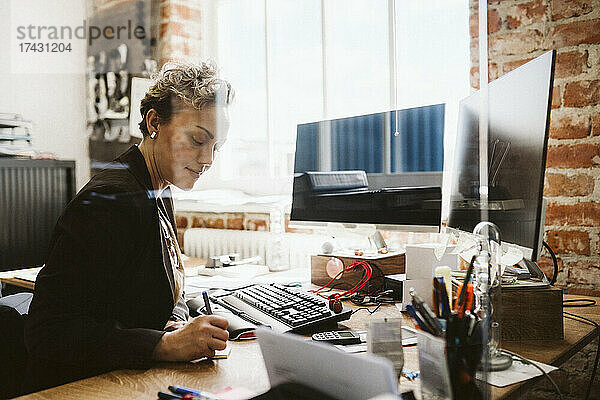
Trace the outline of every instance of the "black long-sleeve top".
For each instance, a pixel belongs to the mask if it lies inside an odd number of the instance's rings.
[[[173,270],[164,250],[166,244],[160,232],[157,201],[143,156],[137,147],[133,146],[118,158],[106,169],[94,176],[67,206],[58,221],[50,244],[45,266],[38,275],[25,329],[25,340],[29,355],[28,374],[26,378],[26,390],[38,390],[115,369],[148,367],[152,362],[152,353],[164,332],[165,325],[169,319],[184,320],[188,318],[188,310],[182,296],[175,307],[173,297]],[[175,226],[170,190],[166,189],[161,196],[174,230]]]

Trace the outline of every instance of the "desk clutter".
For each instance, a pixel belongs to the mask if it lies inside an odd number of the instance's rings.
[[[239,338],[251,329],[247,327],[248,323],[255,326],[263,325],[269,327],[277,332],[306,331],[334,325],[339,322],[350,318],[352,311],[339,303],[339,307],[330,307],[327,301],[313,294],[305,292],[297,288],[292,288],[277,284],[265,285],[249,285],[234,290],[218,291],[213,292],[210,297],[210,302],[219,307],[214,309],[214,313],[225,317],[230,320],[230,337]],[[210,304],[204,299],[197,298],[187,302],[191,313],[198,315],[202,313],[208,314],[206,305]]]
[[[513,363],[507,371],[483,372],[476,370],[484,350],[485,328],[477,314],[476,289],[473,277],[473,259],[467,270],[461,273],[434,261],[430,267],[426,261],[420,272],[404,263],[410,257],[393,253],[380,254],[369,259],[362,257],[334,257],[340,260],[327,265],[334,256],[316,256],[319,262],[326,260],[324,274],[315,276],[320,284],[310,286],[308,271],[291,270],[278,272],[259,271],[262,266],[254,264],[236,264],[236,259],[222,260],[221,267],[205,268],[215,274],[186,276],[186,294],[209,290],[208,301],[200,296],[191,298],[188,303],[192,315],[211,313],[224,316],[230,321],[230,339],[235,340],[256,339],[257,327],[269,326],[275,333],[284,332],[316,333],[312,341],[333,343],[336,351],[350,355],[357,353],[380,354],[390,362],[395,375],[417,380],[424,392],[429,391],[444,398],[479,398],[474,380],[485,381],[492,385],[505,386],[552,371],[554,367],[505,354]],[[562,336],[562,290],[545,287],[513,288],[502,290],[504,310],[501,322],[504,340],[510,337],[522,338],[545,334],[554,339]],[[405,310],[414,320],[416,331],[378,312],[384,304],[395,304],[399,310]],[[413,346],[418,341],[420,372],[403,369],[403,346]],[[339,330],[337,323],[347,321],[357,312],[368,318],[367,331]],[[230,346],[213,359],[229,358],[231,351],[235,357],[236,346]],[[20,271],[18,275],[34,280],[39,269]],[[514,321],[520,321],[520,328],[511,326],[509,315],[516,314]],[[162,392],[170,398],[184,398],[182,394]],[[554,321],[555,327],[543,328],[544,321]],[[560,316],[560,322],[556,322],[555,313]],[[222,398],[250,398],[244,397],[217,397]],[[401,329],[392,330],[392,324]],[[344,340],[349,334],[353,340]]]

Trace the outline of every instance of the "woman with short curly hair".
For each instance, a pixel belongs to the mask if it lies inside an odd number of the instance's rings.
[[[115,369],[147,367],[156,361],[188,361],[211,355],[224,348],[228,339],[227,320],[217,316],[203,316],[190,319],[183,292],[183,268],[176,232],[170,186],[188,190],[212,164],[215,152],[224,142],[229,128],[228,107],[233,97],[230,84],[219,77],[214,64],[166,63],[141,102],[142,121],[139,126],[144,138],[138,146],[133,146],[90,180],[67,206],[56,225],[44,266],[38,276],[25,331],[29,360],[26,391],[38,390]]]

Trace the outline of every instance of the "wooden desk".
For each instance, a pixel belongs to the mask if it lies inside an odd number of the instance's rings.
[[[232,350],[228,359],[201,362],[196,364],[186,363],[161,363],[148,370],[123,370],[111,372],[28,395],[21,398],[28,399],[155,399],[158,391],[166,391],[169,385],[177,384],[210,391],[215,391],[228,387],[244,387],[257,392],[263,392],[269,389],[268,378],[257,341],[232,343]],[[510,343],[503,343],[503,347],[530,359],[557,366],[563,363],[596,337],[599,333],[594,327],[569,319],[565,319],[565,340]],[[537,378],[523,383],[503,388],[492,388],[493,398],[517,398],[535,381],[544,378]],[[364,329],[366,321],[372,317],[365,311],[360,311],[342,325],[358,331]],[[413,346],[404,348],[406,370],[419,370],[417,348]],[[569,312],[600,322],[600,306],[583,308],[568,308]],[[401,315],[395,306],[383,306],[372,318],[395,317]],[[402,378],[400,382],[401,391],[415,390],[417,398],[421,398],[417,381],[412,383]],[[565,295],[565,299],[572,298],[587,298],[583,296]],[[596,300],[600,305],[600,298],[587,297]],[[408,319],[402,316],[409,324]]]
[[[32,269],[31,267],[26,269],[22,269],[7,271],[0,272],[0,282],[6,284],[24,288],[33,291],[35,286],[35,283],[31,281],[15,278],[15,274],[22,272],[26,272]]]
[[[24,288],[33,291],[35,288],[35,282],[21,279],[14,277],[21,272],[26,272],[31,270],[34,268],[26,268],[28,269],[23,269],[7,271],[0,272],[0,282],[6,284]],[[197,267],[201,265],[205,265],[207,259],[203,258],[188,257],[184,262],[184,268]]]

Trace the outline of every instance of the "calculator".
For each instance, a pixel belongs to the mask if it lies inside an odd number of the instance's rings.
[[[316,341],[325,342],[338,345],[344,345],[357,344],[361,343],[361,340],[359,334],[351,331],[329,331],[327,332],[316,333],[312,335],[312,340]]]

